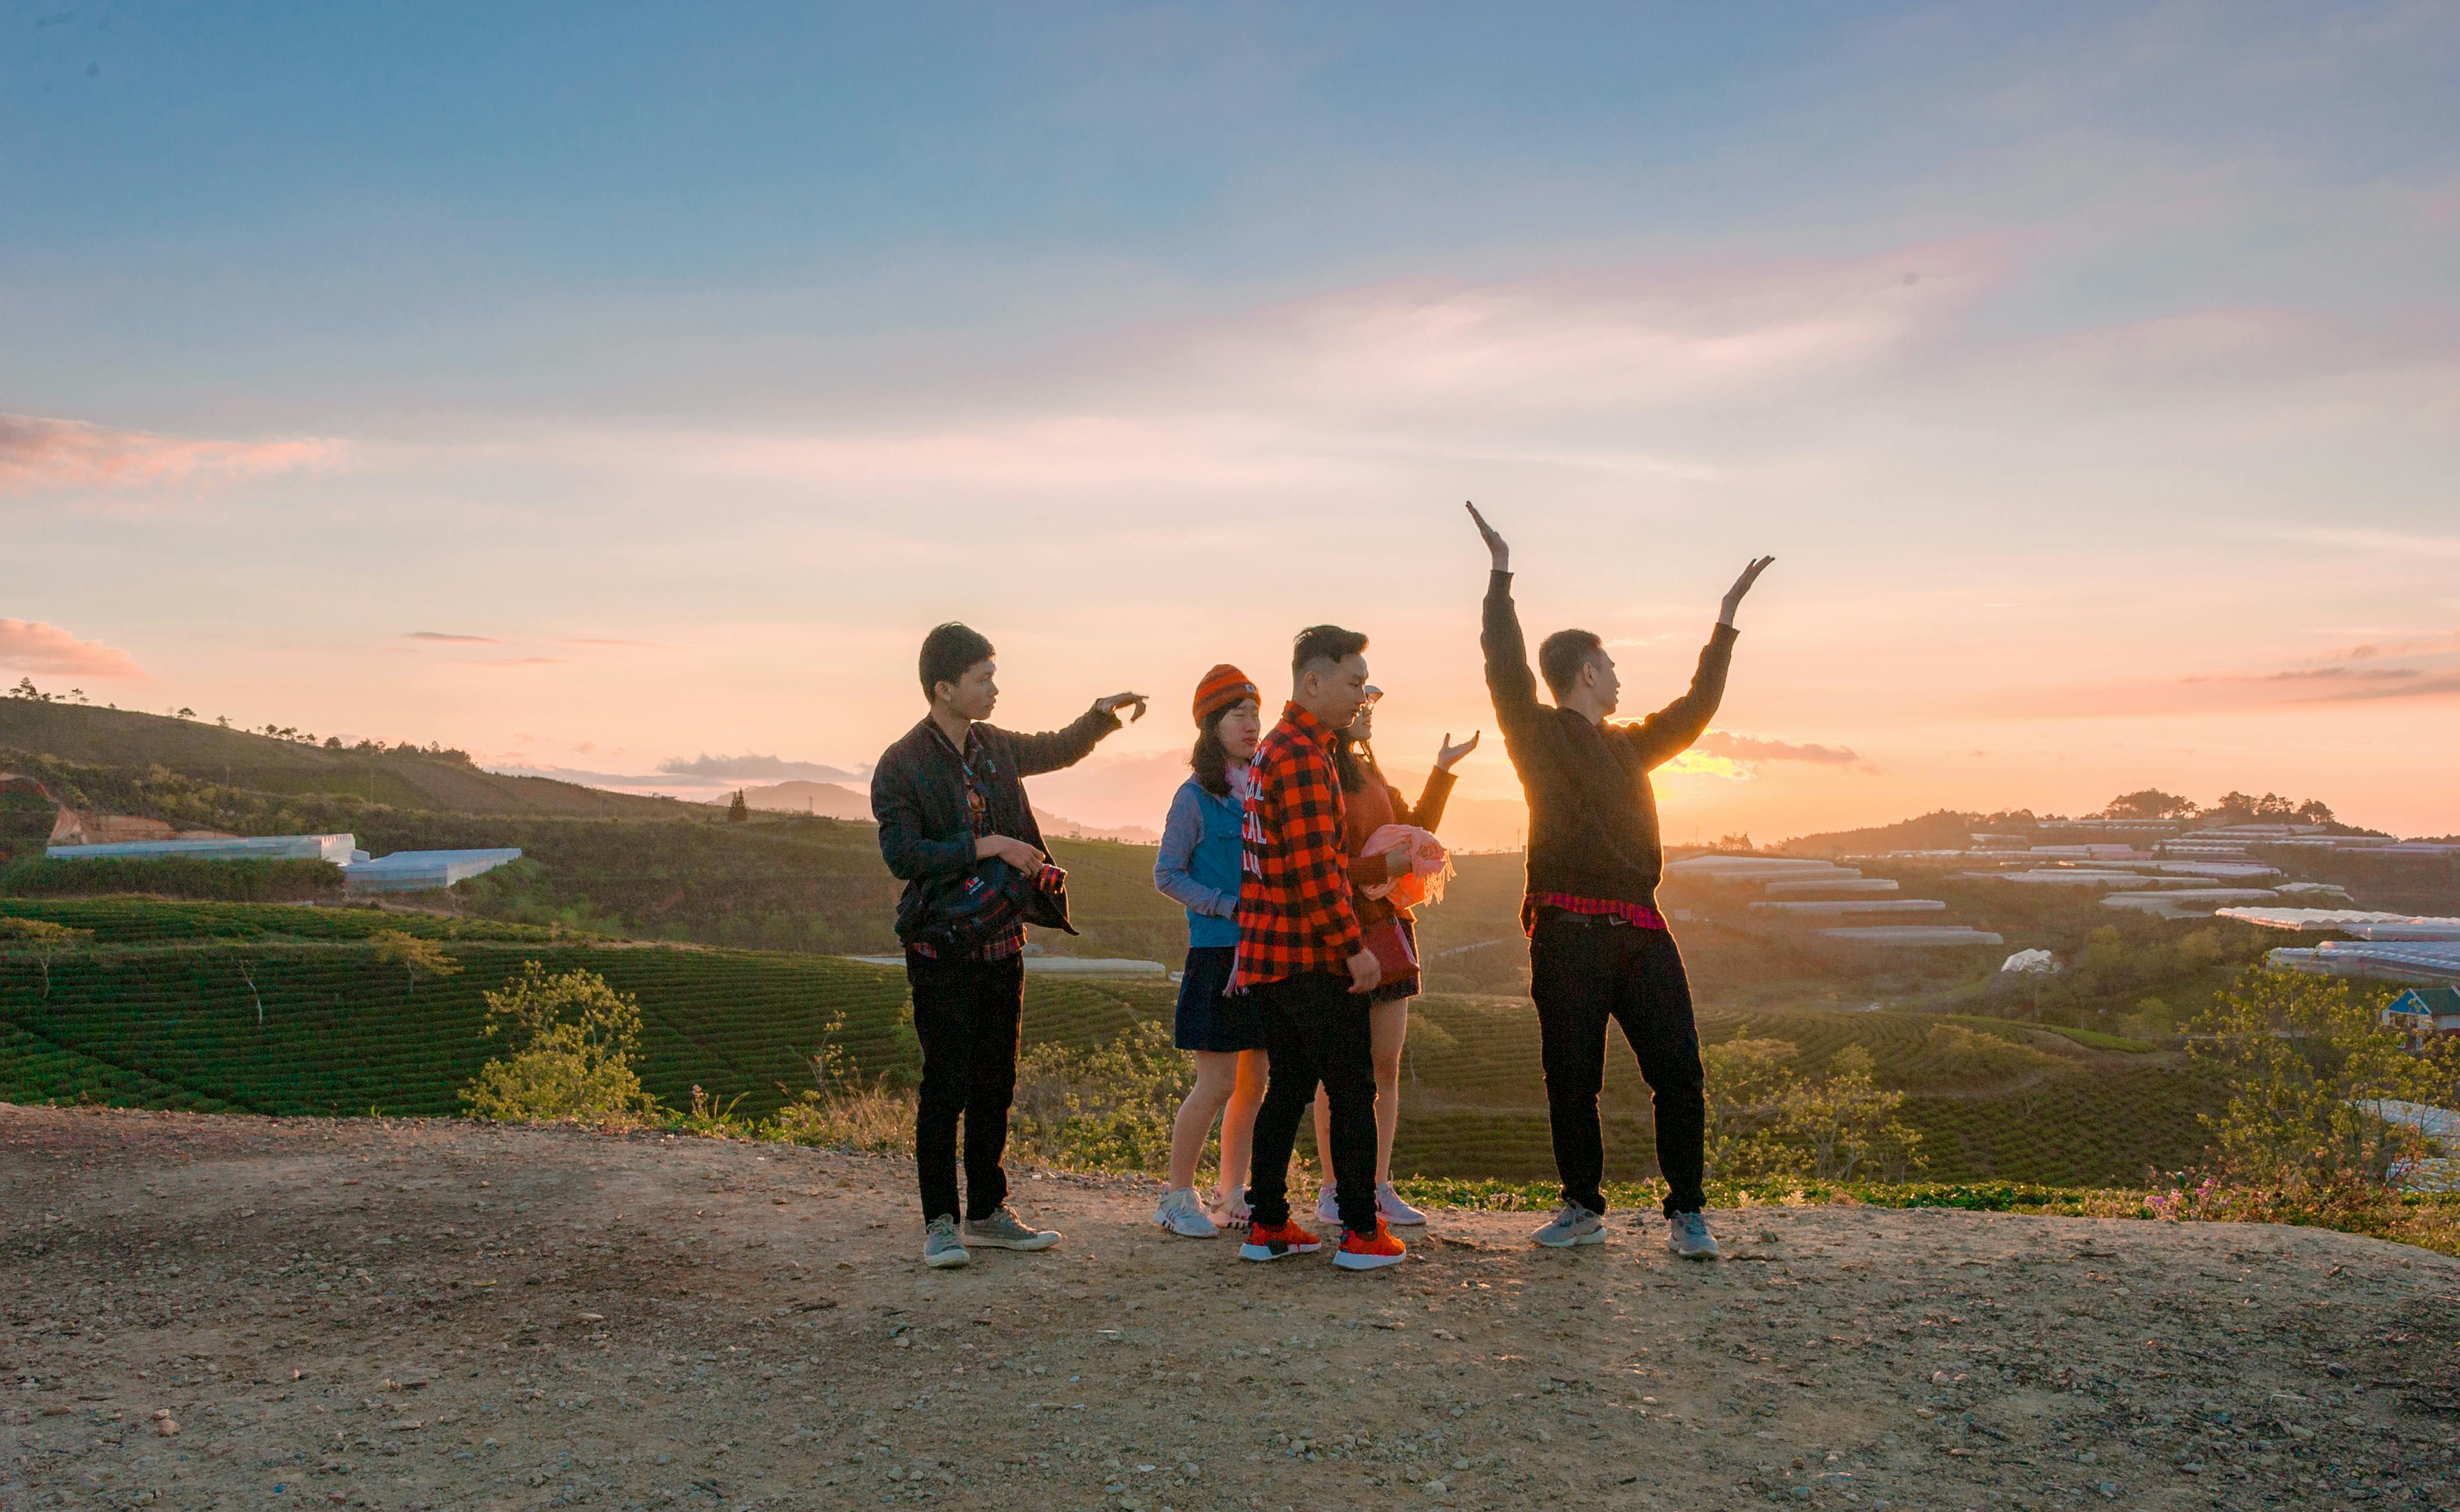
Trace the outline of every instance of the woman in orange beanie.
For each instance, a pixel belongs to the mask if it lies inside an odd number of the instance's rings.
[[[1155,870],[1156,888],[1187,908],[1190,940],[1176,1013],[1175,1043],[1197,1056],[1197,1079],[1174,1121],[1169,1186],[1154,1215],[1155,1224],[1180,1237],[1213,1238],[1219,1228],[1193,1189],[1200,1155],[1216,1118],[1221,1121],[1219,1184],[1214,1210],[1234,1226],[1245,1223],[1244,1193],[1255,1118],[1266,1086],[1267,1061],[1255,1009],[1247,997],[1227,995],[1239,936],[1235,918],[1241,878],[1241,834],[1247,773],[1262,734],[1261,696],[1254,682],[1226,663],[1208,671],[1196,692],[1191,709],[1198,733],[1191,756],[1192,775],[1174,797]]]

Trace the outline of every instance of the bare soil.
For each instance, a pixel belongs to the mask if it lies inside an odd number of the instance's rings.
[[[1019,1181],[1018,1206],[1068,1234],[1047,1254],[980,1253],[965,1271],[924,1271],[910,1163],[762,1145],[403,1120],[288,1120],[0,1107],[0,1507],[838,1507],[954,1503],[993,1508],[1590,1507],[2254,1507],[2278,1502],[2452,1506],[2460,1493],[2460,1261],[2328,1231],[1823,1207],[1714,1213],[1728,1258],[1686,1264],[1620,1216],[1610,1245],[1559,1253],[1528,1246],[1529,1215],[1439,1213],[1404,1267],[1354,1276],[1315,1258],[1242,1266],[1229,1241],[1175,1241],[1149,1226],[1150,1182],[1045,1175]]]

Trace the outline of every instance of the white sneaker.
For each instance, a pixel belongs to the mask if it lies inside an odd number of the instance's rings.
[[[1666,1247],[1677,1255],[1688,1259],[1714,1260],[1721,1255],[1720,1247],[1708,1229],[1702,1213],[1694,1211],[1669,1215]]]
[[[1337,1226],[1341,1222],[1335,1182],[1327,1179],[1321,1186],[1316,1205],[1316,1216],[1321,1223]]]
[[[1152,1220],[1156,1225],[1175,1235],[1194,1239],[1208,1239],[1218,1236],[1219,1227],[1202,1210],[1192,1188],[1173,1188],[1160,1199]]]
[[[1410,1226],[1426,1225],[1428,1219],[1425,1213],[1399,1198],[1392,1182],[1387,1182],[1379,1184],[1377,1191],[1377,1204],[1379,1215],[1389,1226]]]
[[[1219,1200],[1210,1208],[1209,1215],[1219,1227],[1246,1229],[1252,1222],[1252,1210],[1241,1195]]]

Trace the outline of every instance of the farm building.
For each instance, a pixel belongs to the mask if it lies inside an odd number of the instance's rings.
[[[209,860],[322,860],[341,868],[346,888],[353,892],[408,892],[438,890],[520,859],[519,848],[502,848],[395,852],[377,859],[356,848],[355,836],[345,833],[289,836],[163,839],[102,843],[50,845],[45,854],[54,860],[187,858]]]
[[[2422,1043],[2442,1034],[2460,1034],[2460,988],[2443,986],[2407,989],[2383,1011],[2383,1023],[2404,1032],[2413,1043]]]

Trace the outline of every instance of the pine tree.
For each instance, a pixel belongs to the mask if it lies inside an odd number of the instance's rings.
[[[743,822],[749,820],[749,811],[745,791],[739,788],[732,799],[727,817],[728,822]]]

